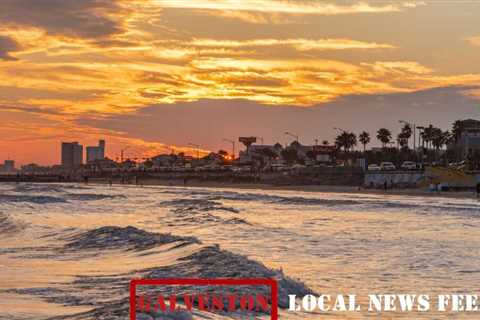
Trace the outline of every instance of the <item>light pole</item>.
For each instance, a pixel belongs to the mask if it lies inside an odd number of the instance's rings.
[[[224,138],[223,140],[232,144],[232,152],[233,158],[232,160],[236,159],[235,158],[235,141],[233,140]]]
[[[188,143],[188,145],[196,148],[197,156],[197,161],[200,157],[199,156],[199,151],[200,145],[191,143]]]
[[[404,120],[399,120],[399,123],[405,124],[410,126],[411,128],[413,125],[413,149],[415,153],[416,151],[416,124],[414,123],[410,123]]]
[[[297,143],[299,143],[299,136],[296,134],[291,133],[287,131],[283,134],[290,136],[294,138]]]

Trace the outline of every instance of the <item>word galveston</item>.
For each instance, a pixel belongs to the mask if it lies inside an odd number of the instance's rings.
[[[478,295],[466,294],[443,294],[435,296],[431,296],[427,294],[368,294],[368,305],[359,305],[356,294],[349,295],[322,295],[318,296],[310,295],[306,295],[301,299],[297,299],[296,295],[289,295],[289,311],[322,312],[358,312],[364,310],[371,312],[409,312],[414,311],[425,312],[433,310],[441,312],[480,312],[480,300]]]

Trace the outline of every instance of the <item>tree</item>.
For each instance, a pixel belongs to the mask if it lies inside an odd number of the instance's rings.
[[[432,144],[435,148],[437,150],[441,149],[447,142],[449,139],[450,133],[447,131],[443,131],[439,128],[434,128],[432,139]]]
[[[407,148],[408,148],[408,139],[403,133],[399,133],[397,136],[397,139],[398,143],[402,149]]]
[[[421,134],[421,136],[423,140],[426,144],[426,149],[428,150],[432,144],[434,138],[438,133],[439,132],[435,130],[439,128],[436,128],[431,124],[423,130]]]
[[[412,135],[413,132],[411,127],[410,124],[405,124],[402,128],[400,133],[398,136],[400,145],[403,147],[407,147],[408,149],[408,144],[409,140]]]
[[[322,143],[322,145],[326,146],[330,144],[329,143],[328,140],[323,140]]]
[[[228,152],[224,150],[220,150],[219,149],[218,154],[224,157],[227,157],[228,156]]]
[[[298,159],[298,155],[297,150],[296,150],[292,148],[286,148],[281,151],[281,155],[283,159],[289,163],[293,163],[297,161]]]
[[[335,144],[336,144],[338,148],[344,148],[344,151],[347,152],[356,145],[357,145],[357,138],[355,134],[350,132],[344,131],[341,134],[336,137]]]
[[[359,138],[360,143],[363,145],[363,150],[365,153],[366,149],[366,146],[370,141],[371,140],[370,135],[368,132],[364,131],[360,133]]]
[[[382,142],[382,146],[385,148],[387,144],[391,141],[392,136],[391,131],[385,128],[382,128],[377,131],[377,139]]]

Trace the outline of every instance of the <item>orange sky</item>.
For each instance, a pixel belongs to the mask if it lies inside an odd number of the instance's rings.
[[[182,126],[182,134],[173,134],[186,115],[173,116],[169,110],[166,134],[153,136],[136,130],[142,125],[137,119],[144,109],[184,103],[199,104],[206,99],[224,101],[245,101],[272,108],[285,107],[302,109],[333,105],[344,97],[351,97],[414,93],[422,90],[458,86],[473,106],[471,115],[477,111],[480,80],[480,3],[472,1],[381,1],[183,0],[1,0],[0,7],[0,160],[10,157],[23,164],[30,162],[49,164],[59,163],[59,141],[79,141],[85,145],[94,144],[101,138],[107,139],[109,156],[116,157],[124,146],[130,146],[131,156],[176,150],[189,151],[188,142],[196,139],[195,125]],[[228,148],[222,140],[223,136],[244,133],[225,129],[215,138],[192,142],[201,144],[204,149]],[[262,135],[274,139],[280,133],[264,131]],[[464,117],[451,106],[451,117]],[[112,118],[122,122],[122,126],[111,125]],[[338,114],[338,119],[349,118],[348,114]],[[160,119],[166,114],[151,111]],[[201,111],[196,121],[204,121]],[[332,135],[324,131],[315,134]]]

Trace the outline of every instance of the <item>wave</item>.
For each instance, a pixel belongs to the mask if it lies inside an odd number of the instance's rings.
[[[176,236],[168,233],[164,234],[152,233],[130,226],[124,228],[111,226],[103,227],[72,236],[67,239],[68,243],[64,245],[63,250],[68,251],[88,250],[97,249],[115,249],[120,248],[136,250],[145,250],[157,246],[176,242],[180,242],[176,247],[200,242],[196,237],[186,237]]]
[[[15,185],[15,187],[12,191],[21,193],[30,192],[35,192],[39,193],[48,192],[62,193],[66,190],[83,190],[92,189],[89,187],[73,184],[53,184],[31,183],[20,183],[22,184]]]
[[[140,270],[136,270],[126,274],[103,276],[78,276],[73,282],[55,287],[15,289],[9,291],[19,294],[33,295],[51,303],[61,304],[67,306],[92,306],[92,311],[50,318],[50,320],[70,319],[96,319],[123,320],[128,318],[129,310],[129,301],[128,297],[130,280],[134,278],[266,278],[277,279],[279,286],[279,308],[288,308],[287,294],[295,294],[299,296],[315,293],[303,283],[287,276],[280,270],[271,269],[259,262],[238,254],[222,249],[217,245],[203,246],[191,255],[176,260],[170,265]],[[152,233],[131,226],[126,228],[116,227],[102,227],[85,232],[74,237],[65,247],[76,250],[89,249],[97,249],[100,253],[104,248],[119,247],[148,248],[154,246],[177,241],[193,243],[201,243],[198,239],[190,237],[180,237],[162,233]],[[162,314],[150,315],[145,314],[139,315],[138,319],[189,319],[210,317],[196,310],[193,318],[191,313]],[[239,294],[259,294],[270,295],[269,287],[257,287],[241,286],[234,289]],[[159,287],[160,292],[165,295],[172,294],[181,295],[183,290],[193,290],[189,287],[166,287]],[[202,287],[202,291],[208,291],[213,289],[208,287]]]
[[[4,213],[0,212],[0,237],[7,235],[14,234],[12,233],[17,233],[25,228],[25,225],[17,223],[8,215]]]
[[[16,195],[4,194],[0,194],[0,203],[29,203],[38,204],[61,203],[66,203],[67,201],[66,199],[58,197],[38,195]]]
[[[285,196],[281,195],[271,195],[260,193],[225,191],[214,191],[192,190],[187,190],[183,191],[192,196],[204,196],[205,200],[213,201],[217,202],[222,200],[254,202],[262,202],[270,204],[305,206],[318,206],[330,208],[338,207],[343,210],[345,206],[355,206],[355,210],[372,210],[385,209],[414,210],[420,213],[428,213],[442,211],[450,213],[466,212],[475,213],[479,212],[480,208],[477,204],[462,204],[449,202],[432,204],[431,202],[414,202],[389,199],[390,200],[377,199],[366,196],[357,196],[353,199],[332,198],[322,195],[322,197]]]
[[[98,200],[111,199],[120,198],[124,199],[127,197],[123,195],[118,195],[98,194],[78,193],[70,193],[65,196],[65,197],[70,200],[85,201],[94,201]]]
[[[159,205],[172,206],[177,208],[176,212],[185,211],[200,211],[204,212],[213,211],[224,211],[234,213],[239,213],[239,210],[232,207],[223,206],[221,202],[210,200],[212,199],[177,199],[175,200],[162,201]]]
[[[303,283],[287,276],[280,270],[271,269],[259,262],[250,259],[243,255],[233,253],[229,251],[220,249],[220,245],[211,245],[203,248],[199,251],[189,256],[179,259],[180,263],[176,265],[158,268],[148,273],[145,278],[166,278],[175,276],[182,278],[267,278],[276,279],[279,285],[278,298],[279,307],[284,308],[288,308],[288,294],[294,294],[301,296],[314,292]],[[246,286],[242,287],[236,290],[242,294],[249,294],[253,288]],[[268,295],[266,288],[262,288],[263,294]]]

